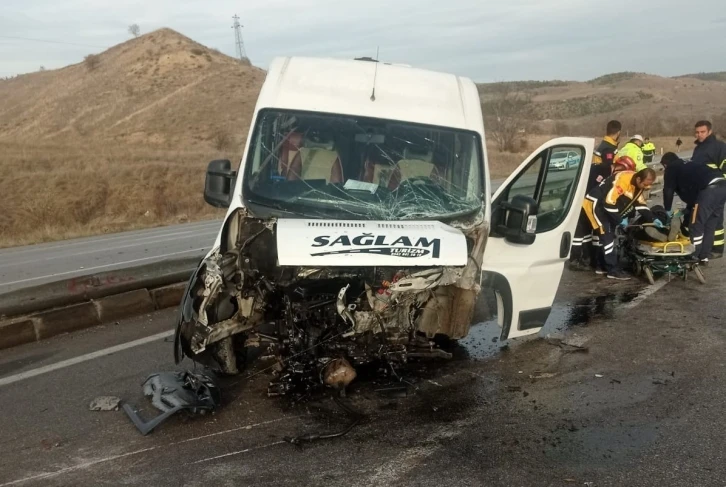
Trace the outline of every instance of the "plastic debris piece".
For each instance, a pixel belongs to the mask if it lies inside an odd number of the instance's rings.
[[[194,414],[202,414],[219,406],[221,402],[221,393],[213,374],[195,373],[187,371],[177,371],[159,373],[150,375],[143,384],[143,391],[146,396],[150,396],[152,404],[163,413],[146,423],[129,404],[123,403],[122,408],[142,434],[146,435],[160,424],[178,411],[187,410]]]

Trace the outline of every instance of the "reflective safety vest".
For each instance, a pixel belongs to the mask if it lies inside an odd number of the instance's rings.
[[[642,151],[644,155],[650,156],[655,154],[656,150],[655,146],[652,142],[648,142],[642,147]]]
[[[636,144],[632,142],[628,142],[617,152],[614,163],[617,163],[619,158],[626,156],[630,157],[634,161],[636,165],[636,172],[646,168],[647,167],[643,161],[643,151]]]

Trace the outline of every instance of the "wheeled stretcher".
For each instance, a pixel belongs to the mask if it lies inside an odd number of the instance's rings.
[[[633,272],[636,276],[644,275],[650,284],[654,284],[656,276],[663,275],[671,276],[675,275],[687,280],[691,271],[699,282],[705,284],[705,277],[699,265],[699,261],[695,253],[696,249],[689,239],[679,234],[674,241],[660,242],[650,241],[642,238],[642,231],[645,225],[631,225],[623,229],[619,236],[620,244],[620,255],[621,259],[629,262]]]

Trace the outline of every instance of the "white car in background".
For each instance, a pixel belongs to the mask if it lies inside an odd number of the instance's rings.
[[[549,167],[555,170],[569,170],[578,167],[581,161],[581,157],[580,153],[573,151],[561,151],[553,154],[550,160]]]

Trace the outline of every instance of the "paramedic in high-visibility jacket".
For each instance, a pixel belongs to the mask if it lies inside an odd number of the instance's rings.
[[[610,176],[614,171],[614,161],[617,150],[622,127],[621,123],[616,120],[610,120],[606,126],[606,134],[597,148],[594,152],[586,189],[586,193]],[[587,270],[591,267],[596,270],[598,266],[599,243],[598,235],[593,234],[593,230],[583,209],[580,216],[572,242],[569,264],[570,270]],[[634,164],[631,159],[627,158],[621,160],[625,169],[632,170]],[[632,167],[628,166],[628,161],[632,162]]]
[[[625,156],[630,157],[636,164],[636,170],[641,171],[647,167],[644,162],[644,158],[642,148],[644,141],[643,137],[640,135],[633,135],[630,139],[616,154],[614,162],[617,162],[618,158]]]
[[[673,198],[675,193],[687,205],[688,231],[691,241],[696,248],[697,256],[702,265],[707,265],[712,253],[716,229],[719,223],[723,222],[724,210],[726,203],[726,179],[721,171],[703,164],[686,163],[675,154],[670,152],[663,156],[661,162],[665,169],[664,174],[663,200],[665,209],[671,217]]]
[[[656,153],[656,146],[652,143],[648,137],[646,136],[644,145],[642,147],[642,151],[644,158],[644,163],[647,164],[652,162],[654,157]]]
[[[601,252],[600,268],[596,271],[599,275],[605,274],[609,279],[626,280],[631,278],[618,267],[617,256],[615,249],[615,230],[618,225],[627,223],[627,219],[637,212],[641,215],[644,223],[652,223],[660,229],[664,226],[662,222],[654,217],[643,196],[643,192],[650,189],[656,178],[656,172],[649,167],[637,172],[624,171],[614,174],[590,191],[587,195],[583,204],[583,208],[594,230],[599,236]]]

